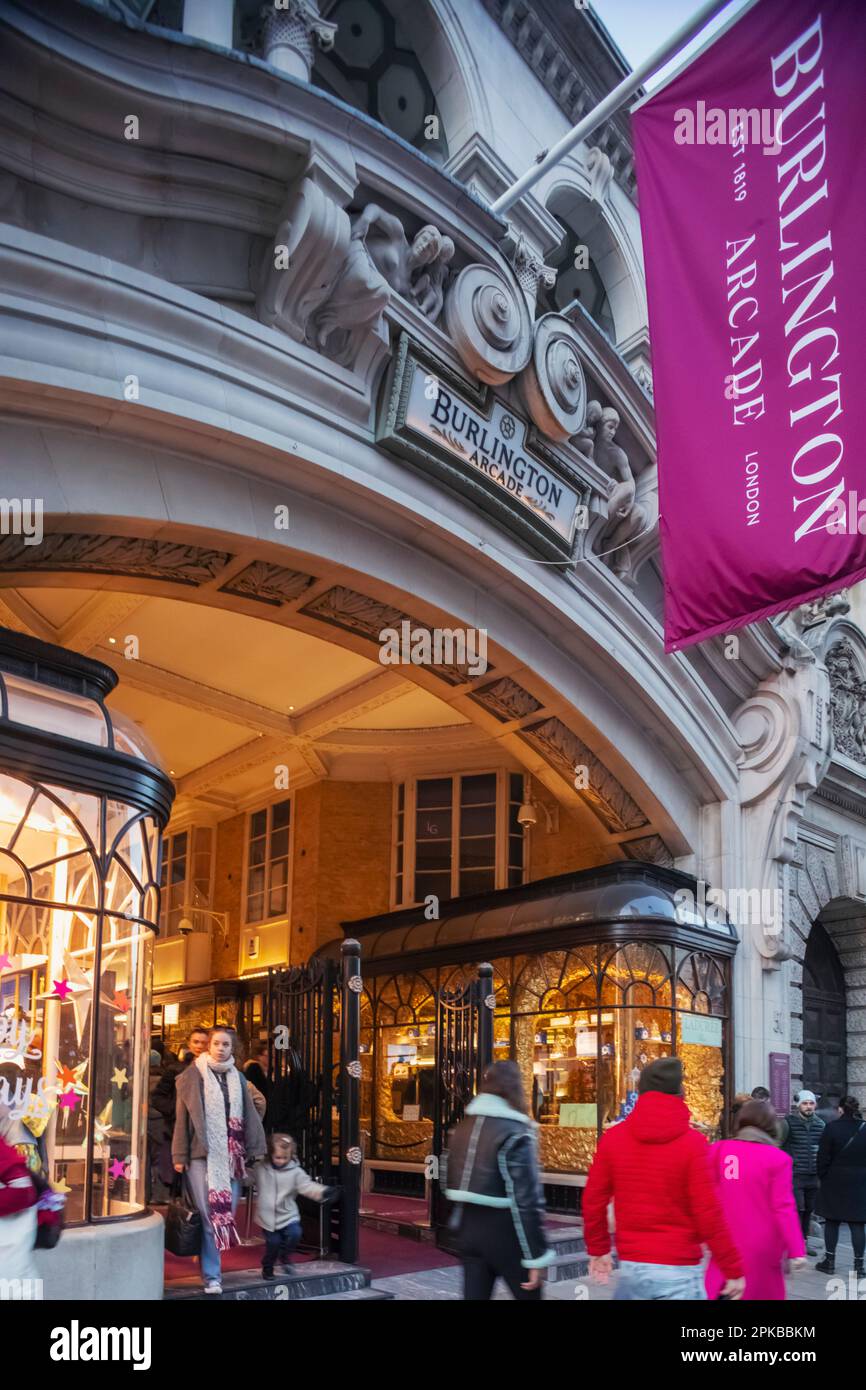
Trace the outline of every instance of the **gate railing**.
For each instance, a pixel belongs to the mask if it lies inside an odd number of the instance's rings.
[[[342,943],[341,963],[314,957],[307,965],[269,971],[267,1004],[271,1093],[266,1120],[268,1131],[283,1129],[292,1134],[297,1144],[299,1162],[318,1182],[342,1186],[341,1200],[325,1208],[326,1223],[320,1247],[350,1264],[357,1260],[360,1193],[361,1154],[359,1128],[360,1082],[360,944],[351,939]],[[335,1049],[335,1026],[339,1022],[339,1042]]]
[[[448,1132],[462,1119],[468,1102],[479,1090],[483,1074],[493,1057],[493,1019],[495,1004],[492,964],[481,964],[475,977],[460,991],[441,990],[437,996],[435,1089],[434,1094],[434,1124],[432,1162],[427,1163],[428,1174],[433,1180],[432,1221],[437,1230],[437,1244],[448,1245],[444,1230],[450,1205],[444,1195],[447,1161]]]

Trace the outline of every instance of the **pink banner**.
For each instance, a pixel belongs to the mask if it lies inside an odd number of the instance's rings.
[[[856,365],[866,324],[866,0],[759,0],[683,72],[635,110],[633,121],[647,284],[657,420],[666,649],[670,651],[791,607],[866,576],[866,381]]]

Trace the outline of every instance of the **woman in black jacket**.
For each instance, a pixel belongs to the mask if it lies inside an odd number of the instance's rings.
[[[540,1300],[545,1266],[552,1262],[555,1253],[548,1247],[543,1225],[544,1203],[537,1161],[536,1125],[528,1114],[519,1068],[512,1060],[492,1063],[484,1073],[480,1093],[467,1105],[465,1117],[452,1133],[448,1150],[445,1195],[455,1205],[449,1225],[456,1235],[464,1272],[464,1300],[490,1300],[497,1277],[502,1277],[516,1300]]]
[[[857,1278],[864,1277],[864,1251],[866,1247],[866,1126],[857,1100],[851,1096],[843,1098],[839,1107],[840,1118],[828,1124],[822,1135],[817,1156],[817,1174],[821,1183],[817,1210],[824,1217],[826,1254],[815,1268],[822,1273],[833,1274],[840,1223],[847,1222],[850,1228],[855,1261],[854,1270]]]

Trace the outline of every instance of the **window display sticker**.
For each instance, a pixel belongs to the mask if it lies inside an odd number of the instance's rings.
[[[681,1032],[681,1042],[691,1044],[715,1047],[722,1047],[722,1020],[704,1015],[688,1013],[681,1013],[679,1017]]]
[[[570,1103],[561,1104],[559,1112],[559,1126],[564,1127],[589,1128],[596,1129],[598,1108],[596,1103]]]

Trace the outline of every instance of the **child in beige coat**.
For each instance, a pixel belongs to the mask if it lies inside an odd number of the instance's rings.
[[[320,1202],[331,1198],[337,1190],[315,1182],[298,1163],[294,1139],[284,1134],[273,1134],[268,1137],[268,1154],[265,1160],[256,1166],[254,1177],[257,1198],[255,1218],[264,1235],[266,1243],[262,1266],[263,1279],[275,1279],[274,1266],[277,1259],[286,1266],[301,1237],[301,1224],[297,1201],[298,1194]]]

